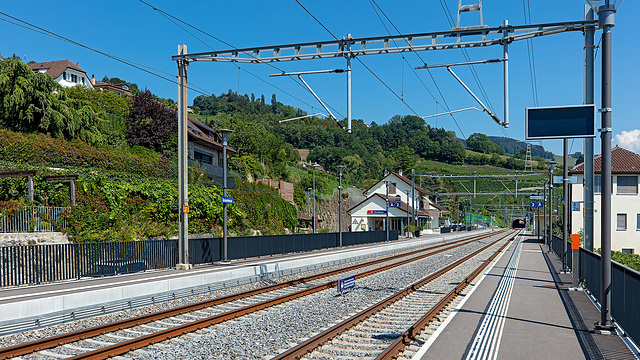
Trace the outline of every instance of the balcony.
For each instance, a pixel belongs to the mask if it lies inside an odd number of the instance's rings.
[[[223,168],[219,166],[204,163],[200,163],[194,160],[190,159],[189,158],[188,163],[189,166],[198,166],[203,168],[204,172],[209,176],[216,182],[222,186],[223,180]],[[227,189],[234,189],[235,187],[234,177],[227,175]]]

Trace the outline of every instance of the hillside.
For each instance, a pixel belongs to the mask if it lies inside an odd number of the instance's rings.
[[[105,241],[173,235],[176,231],[176,214],[173,210],[177,195],[177,119],[171,100],[158,98],[148,91],[138,92],[131,98],[81,87],[63,88],[47,75],[34,73],[20,60],[0,61],[0,96],[11,101],[0,104],[0,170],[36,169],[42,177],[60,167],[66,173],[79,173],[79,204],[71,215],[72,225],[66,229],[77,241]],[[380,179],[386,171],[400,171],[409,175],[414,168],[417,174],[457,172],[505,172],[524,169],[524,160],[500,154],[504,150],[481,134],[472,135],[479,152],[467,151],[454,132],[429,126],[420,117],[396,115],[385,124],[367,123],[361,119],[353,119],[353,134],[348,134],[331,120],[311,118],[279,124],[277,120],[305,115],[305,111],[280,103],[273,94],[267,104],[264,96],[242,95],[229,91],[218,96],[197,96],[192,107],[195,117],[212,128],[229,128],[235,131],[228,142],[238,152],[229,159],[230,168],[238,173],[236,196],[240,201],[232,208],[230,230],[242,235],[252,229],[268,233],[282,233],[295,227],[298,215],[310,206],[306,190],[312,186],[312,171],[297,165],[302,155],[309,161],[320,163],[327,172],[316,172],[316,187],[318,200],[334,201],[337,184],[336,166],[346,165],[342,183],[363,189]],[[191,215],[190,231],[220,233],[219,186],[208,180],[199,167],[189,167]],[[34,204],[24,203],[26,188],[22,179],[1,179],[0,207],[14,209],[16,201],[21,206],[44,204],[67,207],[68,199],[61,184],[46,184],[36,177],[37,189]],[[294,205],[281,201],[269,188],[250,183],[262,178],[294,182]],[[464,192],[463,182],[424,177],[419,183],[433,193]],[[478,191],[503,191],[505,182],[483,181],[477,183]],[[445,197],[438,200],[454,212],[466,201],[465,197]],[[505,197],[501,203],[516,201]],[[333,208],[321,203],[320,208]],[[535,181],[526,186],[536,187]],[[537,162],[537,169],[545,168]]]
[[[494,136],[487,137],[493,142],[504,148],[506,154],[514,155],[523,149],[527,148],[526,142],[510,138]],[[554,159],[554,155],[552,152],[544,150],[544,148],[540,145],[531,144],[532,156],[534,158],[539,157],[550,160]]]

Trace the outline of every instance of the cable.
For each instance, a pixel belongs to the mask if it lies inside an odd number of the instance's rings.
[[[23,20],[17,18],[0,11],[0,14],[24,24],[21,24],[5,19],[0,18],[1,20],[23,28],[49,36],[59,40],[65,41],[110,58],[162,79],[178,85],[178,82],[169,78],[163,76],[146,69],[143,67],[154,69],[147,66],[133,62],[117,56],[107,53],[77,42],[63,36],[42,28]],[[191,90],[206,95],[208,95],[212,93],[191,84]],[[197,88],[201,90],[196,90]]]
[[[537,79],[535,69],[535,61],[533,47],[532,39],[527,39],[527,47],[529,67],[531,87],[532,87],[532,94],[534,106],[538,106],[538,102]],[[530,5],[529,0],[526,1],[522,0],[525,24],[531,24]]]
[[[178,24],[177,22],[179,22],[230,47],[237,50],[238,48],[227,42],[203,30],[180,19],[158,8],[143,0],[138,0],[140,2],[156,11],[202,43],[213,51],[215,51],[215,49],[201,39]],[[301,102],[309,106],[313,106],[311,104],[276,86],[245,69],[236,64],[233,65],[256,78],[259,79],[267,84]],[[283,70],[270,63],[258,60],[259,63],[268,65],[279,72],[284,72]],[[307,92],[310,92],[307,88],[293,77],[288,77],[293,81],[300,86]],[[331,106],[328,105],[331,109],[341,117],[345,118],[341,113]]]
[[[422,58],[418,52],[411,46],[409,42],[403,34],[399,30],[382,9],[378,5],[375,0],[371,0],[384,16],[387,20],[394,28],[399,35],[403,37],[403,38],[407,43],[411,49],[418,57],[422,63],[427,64]],[[433,76],[431,69],[427,68],[428,72],[446,107],[447,111],[450,111],[450,107],[449,107],[443,94]],[[453,114],[449,114],[460,131],[461,135],[466,138],[461,128],[458,123]],[[385,27],[390,36],[389,30]]]
[[[488,104],[490,109],[495,113],[495,111],[490,99],[487,94],[483,86],[475,69],[474,65],[469,65],[469,69],[470,68],[475,81],[480,90],[481,93],[485,100]],[[446,3],[441,0],[440,1],[441,6],[447,15],[447,19],[453,28],[453,18],[451,13]],[[465,48],[460,48],[466,61],[470,61],[470,58]]]

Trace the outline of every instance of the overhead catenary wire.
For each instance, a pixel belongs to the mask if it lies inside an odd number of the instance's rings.
[[[389,23],[393,26],[396,31],[407,43],[412,50],[415,55],[419,58],[422,63],[427,64],[417,51],[415,51],[408,40],[403,34],[374,0],[370,0],[374,5],[374,11],[376,7],[381,12]],[[445,106],[446,110],[451,111],[450,107],[449,107],[447,102],[430,69],[427,69],[430,76],[438,92],[442,99]],[[453,120],[460,132],[462,136],[466,138],[461,128],[458,123],[453,114],[449,114]],[[389,31],[385,25],[385,28],[390,35],[391,35]],[[429,93],[433,96],[433,95],[429,90]],[[416,72],[416,76],[418,76]],[[414,71],[415,74],[415,68]]]
[[[174,16],[166,11],[162,10],[143,0],[138,1],[157,12],[193,37],[200,42],[214,51],[216,50],[210,45],[191,32],[186,29],[177,23],[180,23],[197,31],[221,43],[234,49],[238,49],[238,48],[227,42],[181,19]],[[287,91],[263,79],[259,76],[239,66],[234,64],[238,69],[243,71],[268,85],[289,96],[303,103],[308,106],[312,106],[312,105]],[[271,63],[258,61],[259,63],[267,65],[281,72],[284,71]],[[326,105],[341,117],[345,117],[332,106]],[[306,87],[294,79],[291,80],[307,91]]]
[[[19,22],[19,23],[6,19],[0,18],[0,20],[44,35],[49,36],[62,41],[68,42],[86,49],[97,53],[140,70],[154,76],[173,83],[177,85],[177,81],[166,77],[156,73],[151,70],[167,74],[166,72],[149,67],[145,65],[134,62],[115,55],[104,52],[78,42],[40,27],[28,22],[0,11],[0,15],[2,15]],[[205,95],[209,95],[213,93],[192,84],[189,88],[194,91]]]
[[[479,78],[478,74],[473,65],[469,65],[472,75],[476,83],[479,88],[482,95],[489,105],[489,107],[494,113],[495,111],[489,97],[486,92],[483,85]],[[442,0],[440,0],[441,7],[442,7],[450,26],[454,26],[453,18],[451,12],[446,3]],[[466,61],[470,62],[470,58],[465,48],[460,48]]]
[[[419,117],[419,114],[408,104],[383,80],[370,68],[362,62],[362,60],[357,57],[352,57],[356,60],[387,88],[391,93],[395,96],[417,116]],[[328,28],[303,5],[297,0],[295,0],[297,4],[301,7],[320,25],[337,41],[339,40]]]

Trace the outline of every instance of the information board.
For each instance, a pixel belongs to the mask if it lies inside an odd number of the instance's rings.
[[[563,106],[553,107],[533,107],[525,109],[526,128],[525,135],[526,140],[555,139],[596,137],[596,108],[594,104],[588,105]]]

